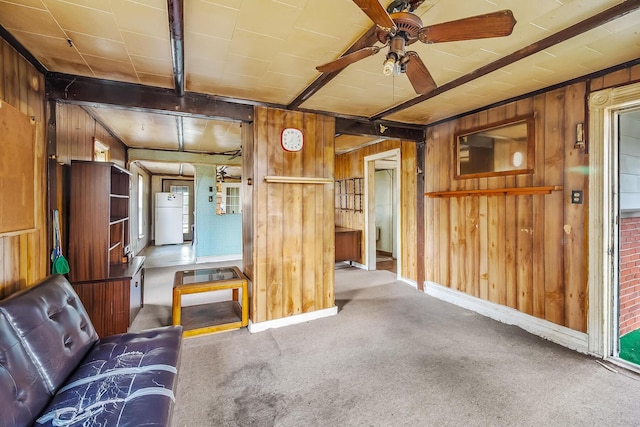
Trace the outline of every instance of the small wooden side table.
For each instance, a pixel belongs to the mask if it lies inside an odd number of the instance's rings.
[[[226,267],[177,271],[175,274],[173,290],[172,325],[183,325],[184,329],[183,335],[186,337],[240,328],[248,325],[248,290],[247,279],[239,269],[235,267]],[[232,289],[232,300],[199,305],[182,307],[182,295],[225,290]],[[238,293],[240,289],[242,294],[242,302],[240,303]]]

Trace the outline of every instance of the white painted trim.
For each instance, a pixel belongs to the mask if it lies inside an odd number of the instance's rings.
[[[417,289],[417,282],[408,279],[402,278],[401,278],[397,280],[399,281],[409,285],[410,286],[416,289]]]
[[[589,232],[588,253],[588,310],[587,327],[590,353],[605,358],[613,355],[617,324],[615,310],[617,296],[614,291],[617,271],[617,249],[613,229],[615,218],[618,212],[617,199],[614,188],[617,177],[617,145],[614,140],[615,134],[615,115],[617,111],[640,104],[640,82],[623,86],[596,91],[589,95],[589,187],[588,228]]]
[[[395,191],[397,217],[395,226],[396,230],[397,251],[396,260],[397,279],[401,280],[403,267],[401,262],[402,256],[402,239],[401,226],[402,208],[401,204],[402,176],[401,164],[402,165],[401,148],[395,148],[390,150],[370,155],[364,157],[364,217],[365,230],[363,234],[365,237],[365,253],[363,258],[365,262],[365,266],[367,270],[375,270],[372,266],[375,262],[376,253],[375,248],[375,218],[373,218],[373,224],[370,224],[370,209],[375,209],[375,206],[371,207],[370,203],[371,192],[374,191],[370,186],[369,180],[370,178],[369,169],[375,167],[375,161],[395,156],[395,172],[396,178],[394,193]]]
[[[349,266],[365,270],[367,270],[367,266],[359,263],[355,261],[350,261],[352,262],[347,261],[343,261],[340,263],[342,263]]]
[[[588,337],[586,333],[579,332],[529,315],[508,307],[477,298],[459,291],[451,289],[430,281],[426,281],[424,292],[431,296],[464,308],[506,324],[518,326],[526,331],[543,338],[582,353],[588,353]]]
[[[335,306],[327,309],[319,310],[267,321],[257,323],[253,323],[249,319],[248,329],[250,333],[255,333],[264,331],[268,329],[277,328],[307,322],[321,318],[333,316],[338,314],[338,307]]]
[[[242,254],[232,254],[228,255],[217,256],[213,256],[195,257],[195,264],[201,263],[220,262],[227,261],[231,261],[242,260]]]
[[[623,368],[630,371],[640,374],[640,366],[637,365],[619,358],[606,358],[607,361],[615,365]]]

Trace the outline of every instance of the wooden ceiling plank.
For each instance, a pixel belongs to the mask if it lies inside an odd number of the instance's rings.
[[[226,101],[213,96],[189,92],[180,98],[173,90],[156,87],[56,73],[52,73],[47,76],[46,83],[46,90],[48,99],[88,106],[106,106],[137,111],[209,118],[229,121],[253,122],[253,105]]]
[[[321,75],[314,81],[299,95],[287,106],[287,109],[294,110],[298,108],[303,103],[327,84],[343,70],[341,70],[335,72],[325,73]],[[366,47],[374,45],[378,40],[376,34],[377,26],[373,26],[364,34],[347,50],[340,56],[344,56]]]
[[[184,65],[184,39],[183,35],[184,13],[184,5],[183,0],[167,0],[169,25],[171,44],[171,53],[173,66],[174,82],[175,91],[178,96],[184,96],[185,92]]]
[[[640,0],[626,0],[621,3],[543,39],[533,43],[510,54],[475,70],[463,76],[436,88],[432,91],[414,98],[371,116],[369,120],[377,120],[411,107],[429,99],[493,72],[550,47],[561,43],[581,34],[619,18],[640,8]]]

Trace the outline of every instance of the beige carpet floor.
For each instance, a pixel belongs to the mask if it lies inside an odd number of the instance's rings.
[[[336,270],[336,303],[339,309],[338,315],[305,323],[253,334],[245,329],[184,339],[173,426],[184,426],[629,426],[640,425],[640,381],[638,376],[619,369],[615,372],[604,368],[592,358],[566,349],[532,335],[516,327],[502,324],[428,296],[395,279],[395,274],[386,271],[370,272],[350,268]],[[157,275],[148,270],[147,292],[152,303],[146,305],[133,326],[138,327],[168,324],[170,317],[170,287],[162,277],[171,274],[169,269]]]

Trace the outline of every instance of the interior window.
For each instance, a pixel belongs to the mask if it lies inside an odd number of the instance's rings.
[[[224,183],[223,186],[223,191],[225,202],[225,213],[230,214],[235,214],[242,213],[241,206],[241,198],[240,183]]]
[[[94,161],[99,161],[106,162],[110,161],[110,154],[109,147],[97,139],[94,138]]]

